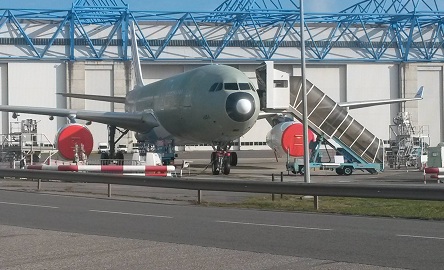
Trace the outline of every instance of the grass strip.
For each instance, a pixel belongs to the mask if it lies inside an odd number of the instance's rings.
[[[284,195],[282,199],[277,194],[275,201],[271,201],[271,195],[266,196],[257,196],[251,197],[242,202],[236,203],[226,203],[204,202],[205,205],[212,206],[247,208],[288,211],[302,211],[324,213],[332,213],[353,215],[374,216],[401,218],[423,219],[430,220],[444,220],[444,202],[436,201],[409,200],[393,199],[365,198],[335,197],[319,197],[319,209],[315,211],[314,206],[313,199],[301,199],[302,195]]]

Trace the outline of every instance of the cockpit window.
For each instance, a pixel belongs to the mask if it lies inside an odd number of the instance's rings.
[[[248,83],[239,83],[239,89],[242,90],[250,90],[250,87]]]
[[[215,83],[210,87],[209,92],[214,92],[216,89],[218,85],[218,83]]]
[[[248,90],[257,91],[251,83],[215,83],[210,87],[209,92],[212,92],[221,91],[222,89],[227,90]]]
[[[224,83],[224,86],[225,90],[239,90],[238,84],[236,83]]]
[[[215,83],[210,87],[209,92],[213,92],[222,90],[222,88],[223,84],[221,83]]]

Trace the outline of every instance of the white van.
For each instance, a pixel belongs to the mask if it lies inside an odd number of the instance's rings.
[[[139,153],[139,149],[140,143],[133,143],[132,145],[131,152],[134,153]]]
[[[98,152],[99,154],[107,152],[109,152],[110,149],[108,143],[99,143],[98,146]]]
[[[127,153],[128,151],[127,145],[123,144],[119,144],[116,148],[117,153],[118,152]]]

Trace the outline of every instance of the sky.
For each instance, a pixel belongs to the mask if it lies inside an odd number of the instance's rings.
[[[162,1],[158,0],[125,0],[123,1],[129,5],[130,10],[141,10],[145,11],[149,10],[156,11],[212,11],[225,1],[223,0],[166,0]],[[18,0],[14,1],[10,0],[0,0],[0,8],[33,8],[66,9],[70,8],[72,4],[75,0]],[[304,5],[306,12],[336,12],[348,7],[363,0],[305,0]],[[281,0],[282,4],[290,1]],[[294,2],[299,3],[299,0],[293,0]],[[115,1],[120,2],[120,0]]]

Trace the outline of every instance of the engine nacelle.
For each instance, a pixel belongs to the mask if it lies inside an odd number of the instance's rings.
[[[85,126],[80,124],[70,124],[61,128],[58,132],[56,136],[55,143],[60,155],[64,158],[68,160],[74,160],[75,156],[75,147],[77,144],[79,148],[83,144],[83,149],[86,156],[88,156],[91,154],[93,147],[93,138],[92,134],[89,129]]]
[[[268,133],[266,137],[266,142],[269,147],[277,152],[281,155],[289,153],[288,154],[293,157],[301,157],[304,155],[303,134],[303,127],[302,123],[290,121],[281,123],[273,127]],[[308,141],[314,141],[315,137],[314,133],[310,130],[308,130]]]
[[[150,133],[140,133],[138,132],[134,134],[135,137],[138,142],[150,141],[152,140],[152,136],[150,136]]]

